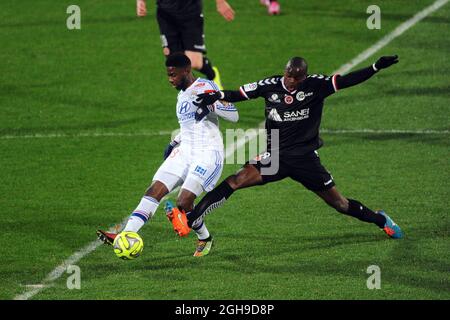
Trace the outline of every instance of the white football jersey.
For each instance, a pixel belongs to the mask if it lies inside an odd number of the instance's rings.
[[[199,122],[195,121],[195,115],[198,107],[192,103],[197,100],[197,95],[202,93],[220,90],[215,83],[209,80],[198,78],[192,85],[185,90],[180,91],[178,95],[176,109],[177,116],[180,127],[180,133],[176,139],[180,143],[180,147],[187,150],[224,150],[222,135],[219,129],[218,116],[235,123],[238,119],[238,114],[237,110],[233,104],[217,101],[214,105],[214,110]]]

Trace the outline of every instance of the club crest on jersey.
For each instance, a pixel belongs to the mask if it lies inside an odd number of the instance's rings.
[[[188,101],[184,101],[181,105],[179,109],[179,114],[185,114],[190,111],[191,106],[189,102]]]
[[[305,98],[310,96],[313,95],[313,92],[307,93],[306,94],[302,91],[301,91],[297,93],[296,98],[299,101],[303,101]]]
[[[294,100],[292,96],[288,95],[285,95],[284,100],[285,103],[288,104],[292,104],[293,100]]]
[[[258,85],[257,84],[255,81],[254,83],[246,84],[242,87],[245,89],[243,90],[247,92],[256,90]]]

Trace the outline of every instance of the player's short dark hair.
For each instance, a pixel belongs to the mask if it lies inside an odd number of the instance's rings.
[[[298,73],[305,74],[306,76],[308,67],[306,60],[304,58],[300,57],[292,57],[288,62],[286,66],[286,70],[291,69],[291,71]]]
[[[183,53],[179,52],[171,54],[167,57],[165,64],[166,66],[167,67],[186,68],[191,66],[191,62],[189,58]]]

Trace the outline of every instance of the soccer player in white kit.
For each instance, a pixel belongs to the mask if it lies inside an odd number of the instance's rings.
[[[209,192],[214,188],[222,172],[224,160],[224,149],[222,137],[218,125],[218,117],[234,122],[238,121],[238,113],[234,105],[219,101],[208,107],[209,114],[200,121],[196,121],[195,116],[198,107],[193,104],[198,94],[219,91],[219,89],[215,83],[209,80],[199,78],[195,79],[191,71],[191,63],[188,57],[182,53],[175,53],[167,57],[166,63],[168,78],[173,87],[179,90],[176,112],[180,126],[180,132],[165,150],[164,156],[165,160],[154,175],[152,183],[145,193],[136,209],[132,213],[126,225],[122,231],[129,231],[138,232],[155,213],[162,198],[177,187],[181,187],[177,200],[176,207],[168,202],[165,209],[169,220],[173,221],[182,217],[185,219],[186,215],[179,214],[180,210],[187,214],[193,209],[195,199],[203,192]],[[191,228],[196,232],[198,240],[194,256],[203,256],[209,253],[212,245],[212,238],[203,221],[199,221]],[[108,244],[112,244],[116,234],[98,230],[97,234],[101,240]],[[178,223],[187,225],[187,220],[180,220]]]

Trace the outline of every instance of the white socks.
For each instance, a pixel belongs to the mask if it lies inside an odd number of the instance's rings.
[[[210,234],[207,228],[206,227],[205,222],[204,224],[203,220],[199,228],[193,226],[193,230],[194,230],[199,240],[204,240],[210,237]]]
[[[137,207],[132,213],[123,231],[127,231],[138,232],[153,215],[156,211],[160,203],[154,198],[148,196],[144,196]]]

